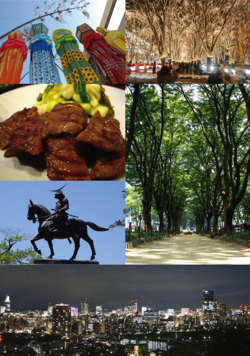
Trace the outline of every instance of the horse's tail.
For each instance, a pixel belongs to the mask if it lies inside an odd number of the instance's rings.
[[[92,229],[96,231],[107,231],[110,229],[100,227],[95,224],[91,222],[86,222],[87,225]]]

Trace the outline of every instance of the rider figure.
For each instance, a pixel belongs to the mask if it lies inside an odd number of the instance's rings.
[[[53,220],[56,224],[62,222],[62,221],[66,222],[68,217],[68,215],[65,211],[69,209],[69,205],[68,201],[63,194],[61,190],[58,190],[55,194],[55,198],[60,200],[56,203],[55,209],[56,213],[53,216]]]
[[[53,231],[59,231],[61,222],[65,222],[65,224],[68,220],[68,213],[65,212],[69,209],[69,207],[68,198],[67,200],[61,190],[66,186],[64,185],[63,187],[57,190],[51,192],[55,192],[55,198],[58,199],[58,200],[54,209],[55,213],[48,218],[48,220],[52,220],[54,224],[52,232]],[[69,222],[69,226],[72,232],[73,236],[74,237],[78,237],[77,233],[74,231],[72,226]]]

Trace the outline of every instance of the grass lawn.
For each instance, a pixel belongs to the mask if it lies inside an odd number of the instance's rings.
[[[157,237],[164,236],[169,233],[165,232],[161,232],[161,233],[157,231],[155,231],[151,234],[149,234],[148,233],[147,238],[152,237]],[[133,232],[131,232],[130,235],[130,240],[131,242],[134,238],[135,239],[139,238],[139,232],[137,231]],[[141,231],[140,236],[141,238],[145,238],[146,236],[145,231]],[[126,231],[126,242],[130,241],[129,240],[128,237],[129,239],[129,233],[130,232]]]

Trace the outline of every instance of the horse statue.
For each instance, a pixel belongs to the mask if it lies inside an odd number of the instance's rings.
[[[48,242],[50,249],[51,253],[49,258],[53,259],[54,253],[52,242],[53,239],[63,239],[72,237],[75,244],[75,249],[73,255],[69,260],[73,260],[75,259],[80,246],[80,238],[88,242],[91,248],[92,253],[91,260],[94,260],[96,254],[93,241],[88,235],[87,230],[87,225],[92,229],[96,231],[106,231],[110,230],[106,228],[102,228],[91,222],[84,222],[83,220],[76,218],[71,219],[67,219],[67,221],[61,221],[54,229],[55,225],[52,219],[49,218],[53,216],[48,209],[43,206],[39,204],[33,203],[30,199],[30,203],[28,207],[28,211],[27,220],[33,220],[34,224],[38,219],[39,223],[38,234],[31,241],[32,245],[37,253],[41,254],[41,250],[38,249],[35,242],[39,240],[44,239]],[[72,242],[69,240],[70,244]]]

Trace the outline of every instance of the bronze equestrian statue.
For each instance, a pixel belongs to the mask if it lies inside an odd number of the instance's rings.
[[[28,211],[27,220],[33,220],[34,224],[38,219],[39,223],[38,234],[31,241],[34,248],[37,253],[41,254],[36,245],[35,242],[39,240],[44,239],[48,242],[51,253],[49,258],[53,258],[54,252],[52,242],[53,239],[63,239],[67,238],[71,244],[70,236],[72,237],[75,244],[75,249],[73,255],[70,260],[74,260],[75,259],[80,246],[80,237],[90,244],[92,253],[91,260],[95,259],[96,254],[93,241],[88,235],[87,230],[87,225],[95,231],[107,231],[110,229],[102,228],[91,222],[85,222],[77,217],[71,215],[66,212],[69,208],[69,204],[62,191],[66,184],[61,188],[51,192],[55,192],[55,196],[58,200],[55,209],[51,209],[55,211],[52,215],[49,210],[40,204],[36,204],[31,201],[28,207]],[[68,216],[73,216],[74,218],[68,219]]]

